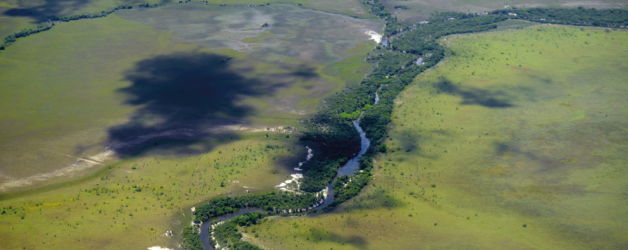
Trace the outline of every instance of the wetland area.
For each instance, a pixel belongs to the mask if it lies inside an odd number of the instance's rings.
[[[106,16],[55,23],[50,30],[20,38],[0,52],[0,249],[214,249],[349,249],[628,249],[628,98],[628,20],[610,23],[627,10],[625,2],[610,0],[583,3],[567,0],[555,1],[446,2],[381,0],[227,1],[0,0],[0,36],[49,22],[51,16],[65,16],[116,9]],[[578,19],[578,26],[563,25],[574,19],[549,13],[564,24],[538,17],[520,18],[507,11],[536,7],[571,8],[586,14],[617,7],[613,15],[597,14]],[[505,14],[487,12],[505,7]],[[448,12],[485,13],[479,16]],[[400,27],[389,36],[392,25]]]

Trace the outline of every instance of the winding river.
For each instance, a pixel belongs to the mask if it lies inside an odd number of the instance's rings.
[[[359,159],[363,156],[370,145],[370,140],[367,138],[365,133],[359,124],[360,118],[352,121],[354,126],[360,134],[361,142],[359,153],[338,170],[337,175],[327,187],[327,197],[323,204],[315,208],[315,210],[319,210],[325,208],[334,201],[333,190],[333,185],[339,176],[348,175],[352,175],[359,167]],[[200,234],[201,239],[206,250],[212,250],[215,248],[209,242],[210,233],[208,228],[213,220],[219,222],[228,220],[240,215],[242,215],[251,212],[260,212],[265,210],[258,208],[243,208],[234,213],[228,214],[222,216],[214,217],[202,223]],[[377,104],[379,100],[378,94],[376,92],[374,104]]]

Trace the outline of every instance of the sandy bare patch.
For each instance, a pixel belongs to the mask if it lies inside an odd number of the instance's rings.
[[[0,192],[5,192],[14,189],[26,187],[35,185],[39,183],[47,181],[54,178],[76,178],[86,173],[86,171],[91,170],[95,167],[100,166],[105,166],[105,162],[116,157],[116,150],[138,145],[155,138],[179,136],[191,137],[200,134],[189,129],[178,129],[163,132],[141,135],[122,142],[113,143],[104,150],[97,154],[85,157],[80,157],[64,154],[49,150],[43,149],[42,150],[49,153],[61,155],[76,159],[75,162],[63,168],[47,173],[39,174],[23,178],[15,178],[4,174],[0,176],[7,181],[0,184]]]
[[[377,32],[370,30],[369,30],[364,33],[370,36],[372,37],[368,40],[373,40],[377,43],[381,43],[382,37],[382,35],[377,33]]]
[[[303,175],[301,174],[292,174],[291,176],[292,178],[283,182],[280,184],[276,186],[278,188],[283,191],[288,191],[297,192],[299,189],[300,185],[299,180],[303,178]]]
[[[154,247],[149,247],[148,250],[172,250],[171,248],[167,248],[158,246],[152,246]]]

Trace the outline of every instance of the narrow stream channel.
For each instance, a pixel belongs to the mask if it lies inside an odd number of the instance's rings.
[[[214,246],[210,244],[209,240],[210,236],[209,226],[211,226],[211,222],[215,220],[215,221],[219,222],[229,220],[235,217],[251,212],[264,212],[265,210],[258,208],[243,208],[234,213],[228,214],[222,216],[214,217],[208,220],[203,222],[201,226],[200,237],[205,249],[208,250],[215,250]]]
[[[328,194],[323,204],[315,208],[315,210],[319,210],[325,208],[334,201],[333,190],[333,185],[339,176],[352,175],[359,167],[359,161],[370,145],[370,140],[367,138],[365,133],[359,124],[360,118],[352,121],[354,126],[360,134],[361,141],[360,150],[357,156],[348,161],[345,165],[338,169],[337,175],[327,187]],[[240,215],[242,215],[251,212],[261,212],[266,210],[258,208],[243,208],[234,213],[228,214],[222,216],[214,217],[202,223],[201,227],[200,236],[205,249],[208,250],[214,250],[215,248],[209,242],[210,233],[208,229],[212,221],[216,221],[219,222],[228,220]],[[374,104],[377,104],[379,100],[378,94],[376,92]]]

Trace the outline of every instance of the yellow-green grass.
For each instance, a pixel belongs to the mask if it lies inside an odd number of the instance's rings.
[[[124,73],[140,60],[156,55],[193,50],[195,46],[171,44],[168,40],[173,36],[165,32],[147,28],[143,25],[133,23],[114,16],[106,18],[87,20],[59,25],[52,31],[25,38],[11,49],[1,53],[0,64],[2,69],[0,91],[2,112],[0,116],[2,131],[0,142],[2,146],[2,174],[19,178],[49,172],[61,165],[68,164],[77,160],[64,155],[76,155],[76,145],[93,145],[107,139],[107,127],[125,122],[137,107],[120,104],[126,99],[115,91],[129,85],[123,79]],[[85,150],[86,156],[101,151],[102,147]]]
[[[538,26],[527,29],[448,37],[443,42],[455,53],[432,70],[418,76],[414,83],[398,97],[387,142],[388,152],[378,157],[373,181],[360,195],[327,214],[293,218],[276,218],[255,228],[256,238],[249,228],[248,240],[273,249],[624,249],[628,240],[628,222],[625,192],[628,175],[626,154],[627,136],[627,95],[628,63],[625,59],[627,55],[628,32],[558,26]]]
[[[112,104],[120,104],[124,99],[114,91],[129,84],[120,79],[125,70],[132,67],[135,62],[158,53],[170,53],[192,49],[192,46],[170,44],[167,40],[173,36],[161,31],[146,29],[143,25],[137,24],[113,16],[108,18],[87,20],[59,25],[52,31],[25,38],[1,55],[0,94],[2,99],[1,108],[2,134],[0,141],[2,145],[3,170],[5,174],[14,174],[13,168],[23,170],[29,167],[29,161],[36,161],[44,154],[54,155],[58,153],[74,155],[73,148],[66,150],[61,145],[71,145],[79,141],[85,145],[93,144],[108,137],[102,128],[126,121],[125,115],[131,114],[137,108],[121,105],[112,108]],[[43,164],[36,164],[42,166],[29,172],[22,172],[17,177],[22,177],[51,170]],[[45,165],[56,165],[76,160],[61,156]],[[29,142],[27,138],[41,138],[38,140]],[[6,156],[15,152],[12,157]]]
[[[305,158],[305,149],[293,139],[251,138],[224,143],[210,152],[202,154],[187,154],[183,151],[178,157],[164,156],[159,151],[168,144],[157,146],[134,158],[112,166],[111,170],[95,179],[76,185],[50,191],[0,201],[0,239],[3,249],[143,249],[157,245],[175,248],[180,239],[177,235],[191,219],[191,208],[213,197],[224,195],[242,195],[246,193],[267,192],[286,179],[290,172],[287,167],[295,167],[295,162]],[[163,235],[170,229],[176,236],[168,237]]]
[[[4,42],[4,37],[11,34],[15,33],[17,31],[27,28],[32,28],[36,26],[36,22],[34,22],[28,17],[21,17],[9,16],[1,14],[11,9],[11,6],[7,5],[2,5],[2,2],[0,2],[0,38],[2,38],[2,42]]]

